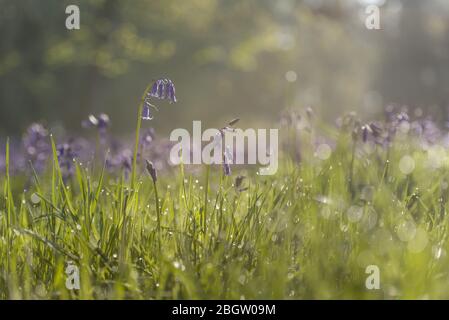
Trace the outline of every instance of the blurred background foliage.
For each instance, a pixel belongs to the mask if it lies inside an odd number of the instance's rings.
[[[151,80],[164,76],[175,81],[179,103],[175,105],[160,104],[160,111],[150,125],[165,134],[178,126],[190,128],[192,120],[203,120],[208,125],[217,127],[233,117],[241,117],[243,126],[276,121],[282,109],[311,107],[326,120],[332,121],[343,111],[355,110],[369,118],[380,114],[385,103],[394,102],[422,108],[443,120],[447,118],[449,87],[449,1],[445,0],[230,0],[132,0],[0,0],[0,134],[17,135],[33,121],[42,121],[48,125],[64,127],[72,131],[79,130],[81,121],[90,113],[106,112],[111,116],[114,132],[129,133],[134,126],[138,101],[144,89]],[[365,29],[365,7],[371,3],[381,4],[381,31]],[[65,7],[70,4],[78,4],[81,14],[81,29],[72,31],[65,29]]]

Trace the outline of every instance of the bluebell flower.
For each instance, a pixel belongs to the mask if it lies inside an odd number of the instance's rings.
[[[45,163],[51,152],[51,148],[49,143],[48,132],[45,127],[38,123],[34,123],[27,129],[22,141],[23,143],[28,160],[32,162],[36,170],[40,171],[44,169]]]
[[[152,120],[153,118],[150,108],[158,109],[150,102],[151,98],[154,98],[162,100],[167,100],[171,103],[175,103],[177,102],[174,83],[169,79],[162,79],[156,80],[153,84],[151,88],[146,94],[144,99],[144,103],[142,113],[142,120]]]
[[[87,128],[95,128],[99,130],[101,132],[105,132],[106,130],[110,125],[110,120],[108,115],[104,113],[102,113],[97,116],[91,115],[90,114],[87,120],[82,121],[82,127]]]
[[[175,93],[175,88],[174,84],[171,79],[163,78],[165,79],[160,79],[155,82],[152,87],[150,91],[148,92],[147,97],[152,97],[163,100],[167,100],[171,103],[176,103],[177,101]]]
[[[370,126],[368,125],[363,125],[361,129],[362,133],[362,140],[365,144],[368,140],[368,138],[371,131],[372,133]]]
[[[64,179],[66,179],[73,175],[75,167],[74,167],[73,163],[75,156],[76,158],[76,154],[74,151],[71,140],[70,142],[62,143],[57,145],[57,155],[60,168]]]
[[[142,119],[145,120],[151,120],[153,119],[153,115],[151,113],[150,107],[155,107],[147,100],[145,100],[144,105],[142,111]]]

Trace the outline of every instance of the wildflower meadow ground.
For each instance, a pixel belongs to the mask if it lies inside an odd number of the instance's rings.
[[[342,116],[332,125],[322,123],[311,108],[283,111],[276,124],[280,129],[279,167],[275,175],[260,176],[255,165],[169,165],[168,156],[172,143],[149,128],[156,119],[150,109],[157,111],[153,101],[176,103],[174,84],[170,79],[160,79],[147,89],[138,108],[137,134],[134,142],[118,140],[107,131],[114,121],[105,114],[87,116],[83,126],[94,138],[54,136],[47,127],[36,123],[30,126],[21,140],[2,138],[0,160],[2,193],[0,199],[0,299],[332,299],[343,298],[368,299],[449,298],[448,215],[449,172],[448,131],[421,113],[402,107],[388,106],[384,116],[376,120],[362,121],[353,113]],[[77,269],[77,285],[68,287],[68,277]],[[245,125],[242,119],[231,121],[231,125]],[[375,270],[378,279],[371,283],[371,270]]]

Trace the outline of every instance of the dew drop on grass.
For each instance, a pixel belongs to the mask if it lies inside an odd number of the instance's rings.
[[[290,70],[285,73],[285,79],[289,82],[291,83],[296,81],[297,79],[297,73],[295,71],[291,70]]]
[[[400,240],[406,242],[410,241],[411,240],[415,237],[417,230],[416,226],[414,222],[409,220],[405,220],[400,223],[397,227],[397,234]]]
[[[326,160],[331,156],[332,150],[330,146],[326,144],[322,144],[318,146],[316,150],[316,157],[317,157],[321,160]]]
[[[40,202],[40,197],[35,193],[33,193],[30,198],[32,203],[35,204],[41,203]]]
[[[445,256],[445,251],[442,247],[434,246],[432,249],[434,258],[438,260],[439,259],[444,256]]]
[[[404,174],[407,175],[413,172],[415,168],[415,163],[414,159],[410,156],[409,155],[405,155],[400,159],[399,166],[400,171]]]
[[[424,250],[426,247],[428,243],[428,238],[427,233],[423,228],[419,227],[420,228],[417,228],[415,236],[408,242],[408,246],[407,246],[409,251],[414,253],[418,253]]]
[[[363,214],[363,208],[359,206],[351,206],[347,211],[346,213],[349,221],[354,223],[359,221],[362,218]]]

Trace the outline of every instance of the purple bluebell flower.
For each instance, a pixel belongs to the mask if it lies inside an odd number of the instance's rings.
[[[374,137],[380,137],[382,133],[383,129],[381,124],[379,122],[375,121],[369,124],[369,128],[370,128],[372,133]]]
[[[142,112],[142,119],[145,120],[152,120],[153,118],[153,114],[152,116],[150,107],[155,107],[147,100],[145,100]]]
[[[22,140],[26,155],[29,161],[31,161],[36,170],[40,171],[44,169],[46,160],[49,157],[51,148],[49,142],[48,132],[45,127],[38,123],[34,123],[29,126]]]
[[[152,97],[163,100],[165,99],[169,100],[170,103],[176,103],[177,101],[175,93],[175,88],[174,83],[169,79],[166,78],[157,80],[156,81],[153,85],[151,90],[148,92],[147,97]]]
[[[152,86],[150,90],[146,94],[144,99],[144,103],[142,113],[142,120],[152,120],[153,118],[150,108],[158,109],[154,105],[150,103],[150,99],[154,98],[162,100],[167,100],[171,103],[176,103],[177,101],[175,93],[175,88],[174,83],[169,79],[165,78],[161,79],[155,81]]]
[[[132,154],[131,150],[127,149],[125,149],[119,154],[118,158],[118,162],[119,164],[125,171],[126,172],[130,171],[132,167]]]
[[[361,129],[362,133],[362,139],[363,143],[366,143],[368,141],[369,133],[372,132],[369,125],[363,125]]]
[[[102,113],[97,116],[91,115],[89,115],[88,119],[83,121],[82,123],[82,127],[87,128],[97,128],[100,132],[104,132],[110,125],[110,119],[108,115],[104,113]]]
[[[74,172],[75,166],[74,168],[73,162],[76,156],[76,154],[73,149],[72,142],[73,141],[69,141],[69,142],[62,143],[57,145],[57,153],[59,165],[64,179],[66,179],[72,176]]]

